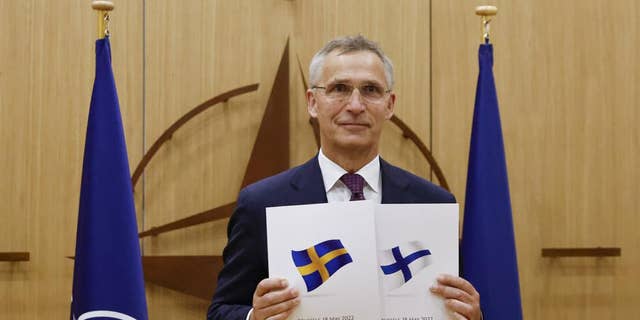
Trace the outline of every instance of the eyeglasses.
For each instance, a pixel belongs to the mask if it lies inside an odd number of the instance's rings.
[[[390,88],[386,90],[385,89],[377,85],[369,83],[358,86],[357,87],[349,84],[341,83],[335,83],[325,86],[312,86],[311,89],[323,89],[325,97],[335,102],[344,102],[350,99],[355,88],[357,88],[360,96],[364,101],[375,104],[376,103],[381,103],[384,99],[387,93],[391,92]]]

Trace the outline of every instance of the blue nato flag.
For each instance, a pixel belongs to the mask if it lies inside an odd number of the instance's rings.
[[[96,40],[96,71],[87,127],[81,186],[76,245],[71,312],[71,319],[110,318],[108,319],[148,319],[142,267],[131,181],[124,135],[116,88],[112,71],[109,38]]]
[[[490,43],[480,45],[479,54],[479,70],[470,147],[461,251],[462,255],[462,276],[473,284],[480,294],[482,311],[485,319],[498,320],[509,320],[522,319],[522,313],[514,235],[506,163],[497,96],[492,68],[493,64],[493,49]]]

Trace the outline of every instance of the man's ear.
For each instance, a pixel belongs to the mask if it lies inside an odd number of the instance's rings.
[[[389,101],[386,107],[386,115],[385,117],[388,121],[392,117],[394,113],[394,109],[395,105],[396,97],[395,93],[391,92],[390,95]]]
[[[313,118],[317,118],[317,112],[318,114],[317,107],[317,101],[311,88],[306,91],[306,96],[308,111],[309,115]]]

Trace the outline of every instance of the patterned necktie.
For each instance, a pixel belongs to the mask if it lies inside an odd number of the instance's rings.
[[[352,194],[350,200],[350,201],[365,200],[363,190],[364,185],[365,181],[363,177],[358,174],[345,173],[340,179],[350,190]]]

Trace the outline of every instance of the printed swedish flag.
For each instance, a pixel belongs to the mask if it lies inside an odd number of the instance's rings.
[[[307,291],[310,292],[314,290],[324,283],[331,276],[342,267],[354,261],[353,260],[339,239],[332,239],[317,244],[305,250],[298,251],[292,250],[292,257],[293,261],[304,280],[307,287]]]

